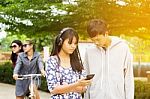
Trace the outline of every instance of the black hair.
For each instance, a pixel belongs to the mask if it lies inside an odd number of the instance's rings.
[[[53,45],[52,52],[51,50],[51,55],[49,56],[53,56],[56,55],[60,61],[59,55],[58,57],[58,54],[60,51],[62,47],[64,41],[69,38],[69,43],[71,44],[74,36],[77,40],[76,44],[77,42],[78,44],[79,38],[79,37],[77,33],[74,29],[70,28],[65,28],[67,29],[63,29],[60,33],[61,34],[58,34]],[[77,47],[71,55],[70,53],[70,60],[71,66],[73,70],[73,71],[82,72],[83,68],[83,67],[79,51],[78,46]],[[61,41],[62,44],[60,44],[60,39]]]
[[[13,50],[10,58],[14,66],[15,66],[17,59],[17,55],[18,57],[17,53],[14,53]],[[22,43],[20,40],[14,40],[14,42],[13,40],[11,44],[15,43],[20,47],[22,48],[18,51],[20,52],[23,52]]]
[[[103,34],[103,36],[106,32],[107,30],[108,32],[108,26],[104,20],[98,19],[94,19],[90,21],[87,26],[87,31],[90,37],[92,38],[99,34]]]

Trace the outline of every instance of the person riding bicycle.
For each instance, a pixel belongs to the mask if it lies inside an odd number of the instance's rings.
[[[14,67],[13,77],[16,81],[16,99],[24,99],[25,96],[29,93],[30,79],[18,80],[17,80],[19,75],[36,74],[38,74],[40,71],[42,75],[45,76],[45,74],[43,62],[41,57],[39,53],[35,51],[35,46],[32,40],[26,40],[23,45],[23,49],[24,51],[25,52],[19,53],[15,68]],[[40,99],[40,97],[37,89],[36,82],[35,80],[34,90],[36,98],[36,99]]]

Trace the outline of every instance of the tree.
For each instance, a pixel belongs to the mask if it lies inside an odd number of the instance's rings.
[[[129,0],[120,1],[116,0],[80,0],[75,2],[78,4],[63,4],[63,0],[5,0],[1,0],[0,3],[0,23],[2,23],[8,26],[7,30],[6,31],[11,33],[11,35],[21,35],[23,34],[29,37],[35,38],[40,44],[38,45],[42,48],[45,45],[49,44],[50,41],[51,43],[54,37],[62,28],[67,27],[72,27],[76,29],[82,39],[87,39],[86,27],[87,23],[90,19],[96,18],[100,18],[106,20],[106,22],[108,22],[110,30],[112,35],[117,35],[124,34],[130,36],[135,36],[135,35],[141,38],[149,39],[150,37],[149,35],[150,31],[150,16],[149,11],[150,5],[150,1],[142,0],[133,1]]]
[[[100,18],[106,20],[106,22],[108,22],[110,30],[112,35],[118,35],[123,34],[131,36],[135,36],[135,35],[139,37],[149,39],[150,37],[149,35],[150,31],[150,17],[149,10],[148,10],[150,7],[150,1],[144,0],[133,1],[127,0],[123,2],[116,0],[81,0],[81,1],[79,4],[77,12],[76,12],[78,15],[79,23],[81,24],[80,28],[81,26],[85,31],[86,27],[87,21],[94,18]]]
[[[23,34],[27,36],[27,37],[31,37],[35,39],[39,43],[38,46],[41,50],[43,46],[51,44],[52,40],[57,33],[59,33],[60,30],[65,27],[73,27],[74,23],[71,19],[72,19],[72,15],[71,12],[73,12],[75,8],[75,6],[73,5],[64,5],[61,0],[3,0],[0,4],[1,4],[0,9],[2,9],[0,15],[0,22],[8,26],[9,28],[6,29],[7,32],[11,33],[11,35],[21,35]]]

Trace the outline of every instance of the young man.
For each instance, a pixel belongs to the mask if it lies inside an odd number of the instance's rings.
[[[132,55],[126,42],[123,40],[117,37],[112,36],[108,36],[108,32],[107,25],[103,20],[95,19],[90,21],[87,27],[87,31],[90,37],[94,43],[94,45],[86,50],[85,56],[85,60],[84,65],[86,70],[88,74],[95,74],[91,85],[88,89],[85,95],[85,99],[134,99],[134,79],[133,74],[132,59]]]

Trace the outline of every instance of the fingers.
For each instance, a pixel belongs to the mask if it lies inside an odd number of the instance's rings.
[[[17,80],[18,78],[18,74],[13,74],[13,79]]]
[[[91,80],[86,80],[82,79],[78,81],[80,87],[81,86],[87,86],[91,84]]]
[[[83,83],[87,86],[91,84],[91,80],[88,80],[87,82],[87,80]]]
[[[44,78],[46,75],[46,73],[43,68],[41,71],[41,73]]]
[[[42,74],[43,77],[47,76],[46,75],[45,71],[43,71]]]

